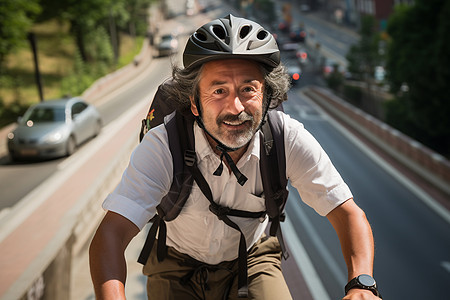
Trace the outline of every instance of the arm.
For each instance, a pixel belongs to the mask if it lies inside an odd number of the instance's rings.
[[[124,290],[127,269],[124,254],[126,248],[131,240],[139,231],[138,227],[133,223],[121,215],[108,211],[98,228],[89,248],[89,259],[91,275],[96,296],[96,299],[125,299],[125,288]]]
[[[357,276],[363,274],[373,275],[374,244],[372,231],[364,212],[357,206],[353,199],[350,199],[333,210],[326,216],[336,231],[340,241],[342,251],[348,270],[348,281]],[[370,291],[358,289],[351,289],[344,299],[379,299]]]

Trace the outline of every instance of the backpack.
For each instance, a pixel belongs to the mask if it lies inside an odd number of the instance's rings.
[[[166,252],[166,227],[165,222],[174,220],[181,211],[190,194],[191,188],[195,179],[197,184],[210,203],[210,211],[226,224],[240,232],[240,236],[238,263],[238,292],[240,297],[247,295],[247,252],[245,238],[238,225],[231,221],[227,216],[235,216],[249,218],[261,218],[267,214],[271,223],[269,234],[278,238],[284,259],[288,258],[289,254],[286,248],[279,223],[285,220],[284,209],[288,194],[287,188],[287,179],[285,175],[286,165],[284,145],[283,123],[276,110],[269,110],[267,114],[267,120],[261,128],[262,135],[261,140],[260,167],[265,199],[266,211],[252,212],[237,210],[222,206],[213,201],[212,194],[208,184],[198,168],[196,162],[195,144],[193,131],[194,117],[190,111],[180,111],[176,109],[176,103],[164,95],[162,86],[171,84],[170,80],[159,86],[148,112],[146,119],[142,120],[140,136],[140,142],[148,130],[164,123],[168,134],[168,140],[173,162],[173,180],[168,194],[163,197],[157,208],[157,214],[150,220],[152,224],[142,250],[139,256],[138,262],[145,265],[150,254],[158,231],[157,257],[159,262],[164,259]]]

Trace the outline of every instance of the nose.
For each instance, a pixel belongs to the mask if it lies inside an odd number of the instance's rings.
[[[241,100],[238,95],[234,95],[231,101],[230,100],[229,109],[231,114],[237,115],[243,111],[245,110],[245,108]]]

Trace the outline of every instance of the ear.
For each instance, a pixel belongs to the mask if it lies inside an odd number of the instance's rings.
[[[188,97],[190,98],[191,106],[191,112],[192,112],[194,116],[199,116],[198,110],[193,96]]]

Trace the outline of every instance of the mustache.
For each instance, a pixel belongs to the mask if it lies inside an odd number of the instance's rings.
[[[254,120],[254,116],[244,111],[243,111],[237,115],[228,114],[221,116],[220,115],[217,119],[217,124],[219,125],[224,122],[237,122],[252,121]]]

